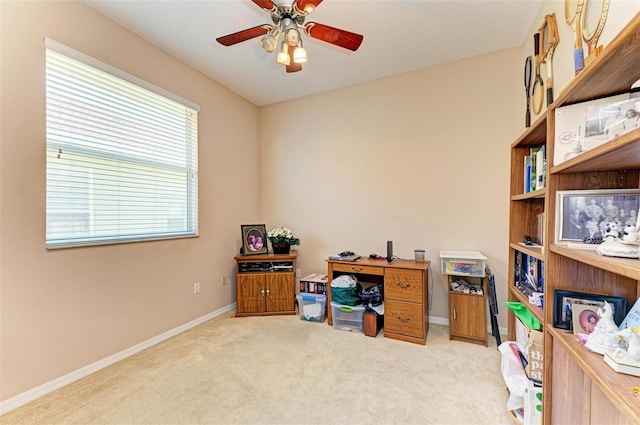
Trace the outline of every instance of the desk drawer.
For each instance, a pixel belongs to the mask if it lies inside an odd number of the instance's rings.
[[[415,270],[395,269],[387,269],[384,278],[384,294],[385,300],[390,299],[413,302],[422,303],[424,299],[424,291],[423,272]]]
[[[344,272],[361,274],[378,275],[384,275],[384,267],[366,266],[355,264],[333,263],[333,270],[336,271]]]
[[[403,335],[418,338],[425,338],[425,319],[422,304],[417,304],[385,299],[385,307],[384,324],[385,332]]]

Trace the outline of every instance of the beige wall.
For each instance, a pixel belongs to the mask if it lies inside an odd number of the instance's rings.
[[[2,2],[1,7],[1,196],[0,220],[1,338],[1,396],[3,400],[61,376],[233,303],[235,295],[233,285],[221,286],[222,276],[233,274],[233,258],[240,243],[240,224],[258,221],[258,108],[230,91],[78,2]],[[48,37],[110,64],[199,104],[199,174],[200,238],[45,251],[45,142],[44,37]],[[201,282],[202,293],[193,295],[194,282]]]
[[[302,239],[299,268],[305,273],[324,270],[326,255],[343,250],[384,254],[386,240],[394,240],[396,255],[409,259],[415,248],[424,248],[433,262],[432,317],[447,318],[447,304],[438,262],[439,249],[482,250],[496,275],[500,303],[506,298],[509,146],[524,128],[522,69],[525,56],[533,53],[528,39],[524,46],[259,109],[78,2],[0,2],[1,59],[0,210],[0,400],[6,399],[233,303],[233,285],[220,286],[221,276],[233,274],[233,256],[240,245],[239,224],[253,222],[266,223],[269,228],[281,224],[293,228]],[[50,251],[44,250],[45,216],[44,40],[45,35],[200,104],[200,238]],[[562,1],[546,0],[537,22],[547,13],[556,12],[562,39],[555,60],[557,89],[573,78],[571,31],[564,23]],[[602,43],[606,43],[640,7],[637,1],[613,0]],[[191,294],[194,281],[203,283],[201,295]],[[501,308],[500,326],[506,326],[505,313]]]
[[[508,261],[508,190],[510,145],[523,130],[525,109],[523,75],[524,57],[533,54],[533,35],[541,25],[546,14],[555,13],[561,38],[553,61],[556,97],[574,76],[572,28],[565,24],[564,1],[549,0],[544,2],[527,39],[521,47],[472,58],[280,104],[264,107],[260,109],[261,179],[262,212],[268,225],[284,224],[293,228],[301,238],[299,263],[303,274],[325,270],[324,259],[330,254],[347,249],[366,255],[372,253],[385,254],[387,240],[394,240],[395,255],[411,259],[415,248],[423,248],[432,262],[433,282],[431,317],[448,318],[448,302],[439,263],[439,249],[476,250],[485,254],[496,278],[499,306],[506,300]],[[612,0],[606,26],[599,43],[606,45],[640,8],[640,1]],[[499,325],[506,328],[506,308],[500,308]]]
[[[303,273],[325,270],[324,259],[330,254],[347,249],[366,255],[373,253],[385,255],[387,239],[394,241],[394,253],[402,258],[413,258],[413,249],[424,248],[433,264],[432,316],[448,318],[448,305],[438,261],[440,249],[477,250],[485,253],[499,283],[505,283],[507,240],[509,157],[509,143],[520,131],[520,112],[515,106],[520,99],[520,65],[518,49],[511,49],[285,103],[260,108],[261,176],[262,205],[266,223],[290,225],[301,237],[300,264]],[[289,117],[283,127],[283,116]]]

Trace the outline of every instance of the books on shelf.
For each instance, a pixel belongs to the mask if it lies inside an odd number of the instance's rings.
[[[531,147],[529,150],[529,155],[524,157],[524,183],[523,192],[526,193],[542,189],[546,186],[546,163],[545,146],[540,147]]]
[[[605,352],[604,356],[604,360],[611,368],[617,372],[640,377],[640,367],[637,363],[635,364],[622,360],[614,358],[611,354]]]
[[[627,328],[631,329],[635,327],[639,334],[640,332],[640,297],[628,311],[625,317],[621,323],[619,327],[620,330],[623,330]]]
[[[543,245],[544,241],[544,236],[543,238],[544,233],[545,213],[543,212],[536,216],[535,223],[535,242],[540,245]]]
[[[536,293],[543,293],[544,277],[544,262],[535,257],[516,250],[515,253],[514,263],[515,285],[520,291],[528,297]]]

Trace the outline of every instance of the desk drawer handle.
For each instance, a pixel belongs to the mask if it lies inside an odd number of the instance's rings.
[[[409,288],[411,284],[408,282],[405,283],[397,282],[396,285],[403,289]]]
[[[399,316],[397,316],[397,319],[402,322],[405,323],[411,320],[410,319],[409,317],[403,318]]]
[[[364,269],[361,267],[352,267],[352,270],[355,271],[361,271]]]

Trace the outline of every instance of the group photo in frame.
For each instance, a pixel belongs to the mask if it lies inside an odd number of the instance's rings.
[[[619,326],[626,314],[626,298],[597,294],[555,289],[554,294],[553,326],[559,329],[570,330],[574,330],[574,314],[579,315],[585,311],[589,311],[597,313],[598,309],[604,306],[605,301],[613,307],[613,321]],[[586,331],[589,322],[588,317],[590,313],[584,315],[584,327]],[[593,308],[586,309],[581,306],[589,306]],[[592,322],[592,327],[596,324]]]
[[[570,241],[582,241],[587,239],[604,238],[608,225],[615,224],[620,232],[627,225],[640,226],[640,221],[638,214],[640,207],[640,189],[612,189],[610,190],[580,190],[558,191],[556,195],[556,228],[555,243],[566,243]]]
[[[247,225],[241,225],[241,230],[243,245],[243,255],[265,254],[268,252],[267,241],[266,235],[267,235],[265,224],[249,224]]]

